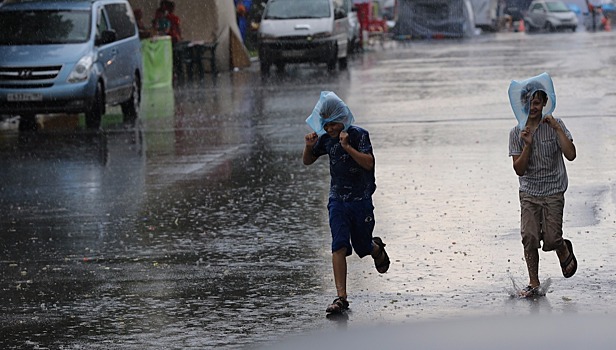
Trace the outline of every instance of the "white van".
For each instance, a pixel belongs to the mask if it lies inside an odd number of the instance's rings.
[[[307,62],[326,63],[329,70],[334,70],[337,62],[340,69],[346,69],[349,37],[349,20],[348,15],[351,10],[351,0],[269,0],[263,13],[258,33],[258,45],[261,73],[266,74],[273,63],[279,69],[283,69],[285,64]]]

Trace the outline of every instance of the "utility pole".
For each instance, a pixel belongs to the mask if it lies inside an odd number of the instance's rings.
[[[590,13],[592,17],[592,31],[595,32],[596,30],[596,17],[594,5],[591,4],[589,0],[585,0],[588,10]]]

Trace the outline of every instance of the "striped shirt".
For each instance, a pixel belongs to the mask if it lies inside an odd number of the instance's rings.
[[[533,136],[533,140],[531,154],[525,174],[519,177],[520,191],[535,196],[548,196],[562,192],[565,192],[568,186],[568,179],[561,148],[556,130],[544,123],[540,123]],[[521,130],[516,126],[510,130],[509,139],[509,156],[516,156],[521,154],[524,146],[524,142],[520,137]],[[563,122],[560,118],[555,118],[562,128],[567,138],[573,141],[571,134]]]

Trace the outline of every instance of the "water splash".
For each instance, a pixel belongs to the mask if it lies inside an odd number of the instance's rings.
[[[515,298],[525,298],[523,291],[526,286],[525,284],[521,284],[517,281],[511,276],[509,276],[512,283],[512,286],[508,288],[505,288],[505,290],[509,295],[510,297]],[[537,295],[538,296],[545,296],[549,290],[552,282],[551,278],[548,278],[541,282]]]

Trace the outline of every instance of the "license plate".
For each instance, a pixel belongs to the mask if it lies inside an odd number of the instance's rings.
[[[302,57],[304,54],[304,52],[299,50],[292,50],[288,51],[283,51],[282,54],[283,57],[291,58],[295,58]]]
[[[9,93],[7,96],[7,100],[10,101],[24,102],[33,101],[42,101],[43,99],[43,95],[38,93]]]

